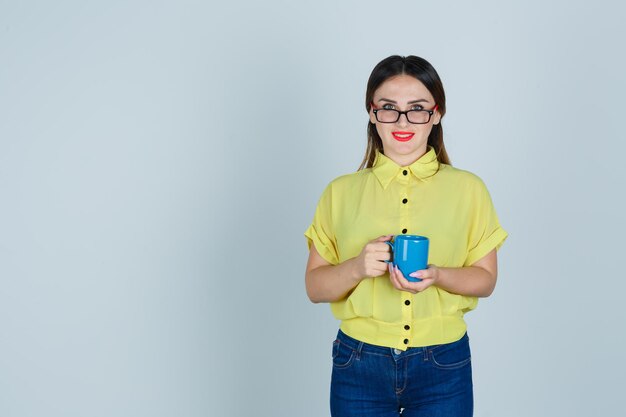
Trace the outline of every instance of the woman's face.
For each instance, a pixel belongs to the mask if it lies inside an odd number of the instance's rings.
[[[433,114],[428,123],[424,124],[417,124],[409,123],[405,115],[401,115],[396,123],[384,123],[378,122],[372,110],[377,109],[393,109],[401,111],[425,109],[432,110],[436,104],[431,94],[422,82],[411,76],[402,73],[385,81],[375,92],[373,98],[373,105],[370,111],[370,121],[375,124],[382,141],[384,154],[399,165],[404,166],[409,165],[421,157],[427,150],[427,141],[433,125],[439,123],[441,117],[438,111]]]

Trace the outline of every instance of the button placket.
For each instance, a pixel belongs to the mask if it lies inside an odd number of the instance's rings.
[[[412,180],[408,177],[409,172],[406,168],[402,170],[402,176],[399,177],[399,180],[404,186],[399,197],[400,203],[400,209],[402,214],[401,219],[401,223],[402,227],[401,232],[403,235],[408,233],[407,225],[408,227],[410,219],[409,213],[408,206],[409,185]]]
[[[411,334],[410,330],[410,326],[407,324],[408,325],[404,325],[404,335],[405,339],[403,341],[405,345],[408,345],[410,338],[410,334]]]
[[[401,174],[403,175],[399,178],[403,179],[402,183],[405,187],[404,192],[400,196],[400,207],[402,215],[401,220],[401,234],[410,234],[409,228],[411,225],[410,213],[411,211],[409,197],[410,186],[414,181],[415,177],[409,176],[410,172],[408,168],[402,168]]]
[[[412,315],[412,309],[411,304],[412,304],[409,293],[405,293],[407,294],[403,296],[403,305],[402,318],[402,322],[406,323],[410,323]],[[407,324],[405,324],[401,333],[400,340],[401,344],[405,346],[409,345],[410,339],[410,326]]]
[[[403,168],[401,173],[400,180],[404,189],[401,195],[399,196],[401,217],[402,234],[406,234],[409,232],[408,228],[411,224],[410,222],[409,193],[410,184],[412,179],[409,175],[409,170]],[[402,346],[408,347],[410,342],[411,328],[410,324],[412,319],[412,305],[410,293],[404,292],[402,299],[402,308],[401,335],[399,339],[399,344]]]

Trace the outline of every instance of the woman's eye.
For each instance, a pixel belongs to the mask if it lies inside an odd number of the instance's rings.
[[[382,109],[389,110],[393,110],[394,108],[394,106],[390,104],[386,104],[382,106]]]
[[[413,110],[423,110],[423,107],[419,105],[415,105],[417,106],[414,106],[410,109]]]

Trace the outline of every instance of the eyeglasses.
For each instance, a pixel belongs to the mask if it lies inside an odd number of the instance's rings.
[[[393,109],[375,108],[374,103],[371,103],[373,110],[372,110],[378,122],[385,123],[396,123],[402,114],[405,115],[409,123],[416,124],[425,124],[430,121],[431,117],[438,108],[438,104],[431,110],[416,110],[400,111]]]

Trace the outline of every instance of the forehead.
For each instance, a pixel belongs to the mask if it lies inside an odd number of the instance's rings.
[[[425,99],[431,102],[435,102],[431,94],[422,82],[411,76],[404,74],[402,74],[388,79],[380,85],[374,94],[374,100],[385,98],[400,102],[406,102],[421,99]]]

